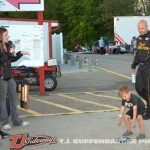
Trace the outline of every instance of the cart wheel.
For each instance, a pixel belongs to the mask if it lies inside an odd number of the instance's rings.
[[[46,73],[45,78],[44,84],[46,92],[47,91],[53,91],[57,86],[57,81],[55,77],[50,73]]]

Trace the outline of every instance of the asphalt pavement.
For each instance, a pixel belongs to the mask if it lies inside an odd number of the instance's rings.
[[[48,143],[32,147],[26,146],[22,149],[26,150],[30,149],[43,150],[77,150],[75,149],[84,150],[102,150],[106,149],[110,150],[121,149],[134,149],[139,150],[143,149],[146,150],[150,148],[150,134],[149,125],[150,121],[145,121],[145,125],[147,138],[147,143],[135,141],[135,139],[139,132],[138,126],[133,130],[134,134],[131,138],[131,143],[114,143],[115,138],[120,137],[125,130],[124,124],[120,128],[117,124],[117,117],[119,108],[121,104],[121,99],[118,98],[117,91],[118,87],[122,84],[127,84],[135,94],[134,86],[131,82],[131,77],[130,66],[133,60],[133,56],[129,54],[119,55],[87,55],[82,55],[82,57],[90,60],[90,65],[85,61],[83,60],[82,68],[79,68],[79,62],[75,60],[74,64],[70,61],[66,64],[61,65],[62,73],[62,77],[57,79],[58,81],[58,86],[53,92],[47,92],[43,95],[39,95],[39,87],[35,86],[30,87],[30,91],[29,110],[27,111],[18,107],[20,116],[26,121],[30,121],[31,125],[27,127],[12,127],[12,130],[6,131],[12,135],[29,133],[29,137],[33,137],[43,135],[52,137],[56,141],[52,144]],[[0,140],[0,150],[6,150],[10,149],[11,142],[9,138],[4,140]]]

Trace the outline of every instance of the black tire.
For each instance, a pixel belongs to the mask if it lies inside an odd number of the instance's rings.
[[[117,50],[116,48],[114,49],[113,50],[113,54],[116,54]]]
[[[120,50],[120,54],[125,54],[125,52],[121,52]]]
[[[119,54],[120,53],[120,49],[119,48],[115,48],[114,50],[113,48],[113,54]]]
[[[23,65],[21,66],[19,66],[18,69],[26,69],[27,67]]]
[[[119,54],[121,52],[119,48],[117,48],[116,54]]]
[[[46,72],[45,75],[45,79],[44,84],[46,92],[47,91],[53,91],[57,86],[57,81],[55,77],[50,73]]]

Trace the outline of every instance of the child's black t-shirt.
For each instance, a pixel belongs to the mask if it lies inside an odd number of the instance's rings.
[[[137,109],[139,110],[143,109],[142,110],[145,108],[145,104],[144,103],[140,98],[133,94],[132,93],[129,101],[123,100],[122,101],[122,106],[124,106],[130,109],[131,111],[133,108],[133,106],[137,105]]]

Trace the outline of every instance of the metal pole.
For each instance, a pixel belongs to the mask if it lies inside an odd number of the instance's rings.
[[[67,64],[68,64],[68,54],[66,53],[64,53],[64,63]]]
[[[87,59],[88,61],[87,57],[84,56],[84,64],[87,65],[88,65],[88,62]]]
[[[90,68],[91,64],[91,58],[89,56],[88,61],[88,72],[91,72],[91,66]]]
[[[71,66],[74,66],[74,55],[71,55]]]
[[[82,56],[79,56],[79,68],[82,68]]]

